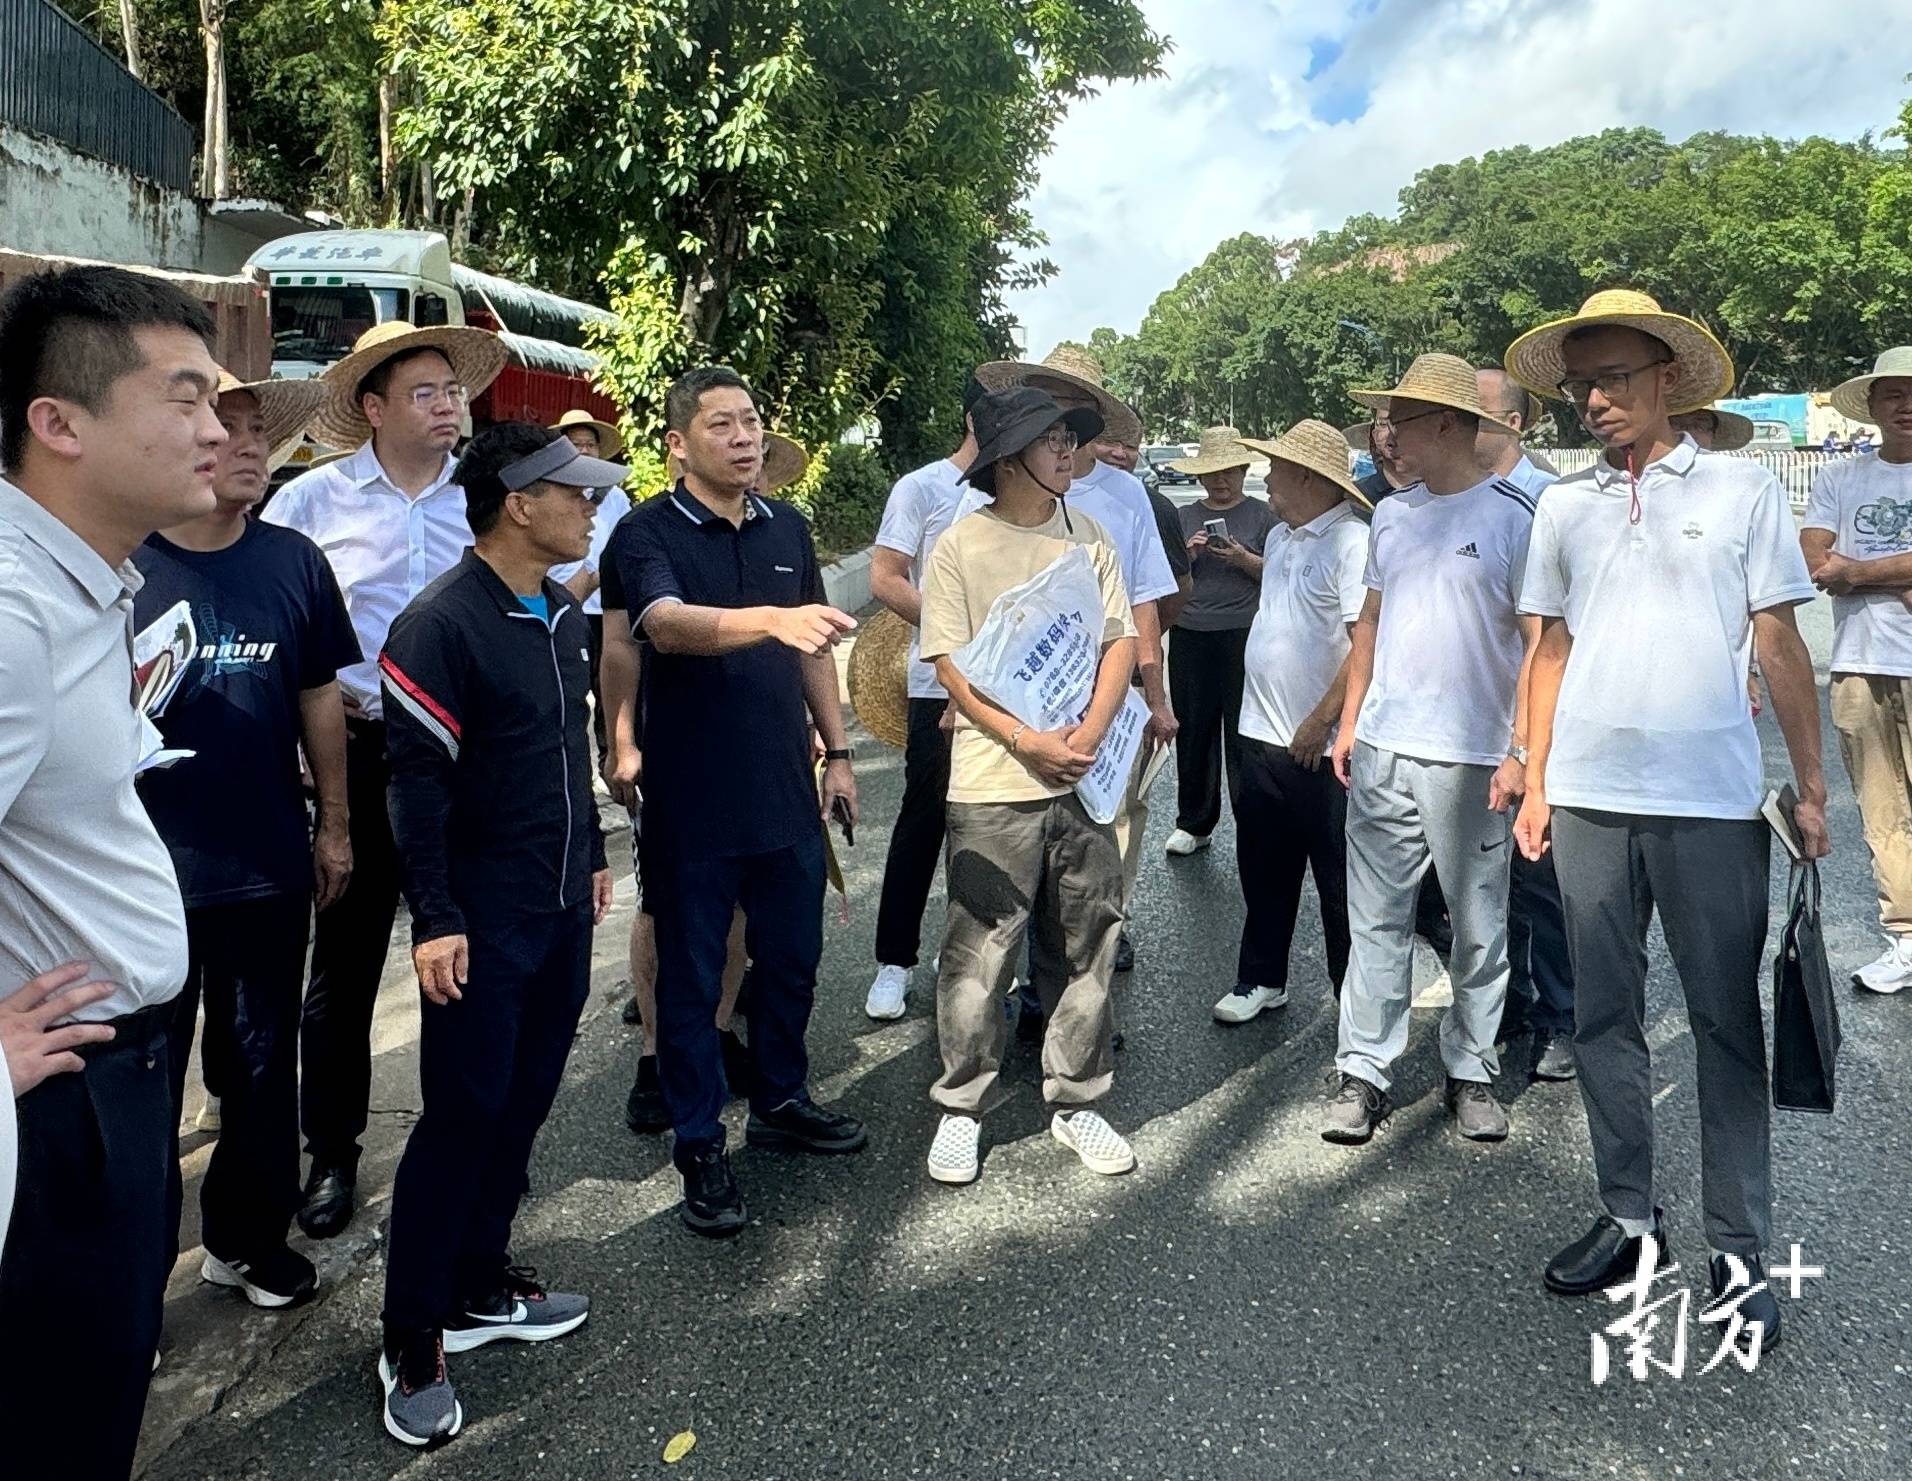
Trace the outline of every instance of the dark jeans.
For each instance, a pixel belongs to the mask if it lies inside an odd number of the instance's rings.
[[[1275,989],[1286,988],[1304,874],[1312,870],[1321,909],[1328,974],[1337,995],[1346,974],[1350,948],[1346,890],[1346,794],[1326,760],[1312,772],[1297,764],[1286,749],[1243,736],[1241,779],[1235,806],[1238,866],[1246,909],[1238,965],[1237,981]]]
[[[189,968],[185,986],[172,1005],[169,1045],[172,1126],[177,1127],[183,1108],[184,1083],[202,994],[206,1005],[206,1031],[201,1053],[206,1082],[221,1095],[222,1128],[201,1187],[202,1239],[208,1250],[224,1259],[252,1259],[284,1242],[289,1221],[300,1200],[297,1049],[301,994],[311,901],[304,893],[187,910]],[[170,1226],[177,1249],[182,1192],[176,1157],[170,1181]]]
[[[728,1096],[715,1020],[732,916],[740,904],[746,915],[746,952],[751,964],[747,1003],[753,1110],[768,1111],[805,1094],[809,1068],[805,1040],[821,953],[824,879],[823,835],[820,824],[803,842],[774,852],[731,857],[685,858],[672,843],[646,851],[646,895],[657,926],[657,1038],[661,1086],[676,1132],[674,1158],[683,1167],[694,1153],[725,1142],[720,1113]]]
[[[356,1167],[367,1121],[371,1074],[371,1025],[378,987],[385,969],[400,895],[400,872],[385,797],[389,778],[383,722],[349,721],[347,744],[347,782],[354,869],[344,896],[316,916],[311,977],[304,1002],[300,1034],[301,1122],[307,1150],[316,1166]]]
[[[1221,782],[1225,766],[1231,799],[1240,793],[1240,754],[1237,728],[1243,695],[1247,628],[1212,631],[1192,631],[1176,626],[1168,650],[1168,672],[1173,710],[1180,724],[1176,747],[1178,783],[1177,827],[1200,838],[1210,836],[1221,819]]]
[[[1574,1028],[1574,981],[1569,956],[1564,911],[1552,852],[1537,862],[1528,861],[1517,849],[1512,856],[1508,929],[1510,972],[1509,994],[1525,1004],[1529,1024],[1538,1032],[1571,1034]]]
[[[406,1330],[440,1326],[462,1300],[485,1293],[508,1264],[510,1229],[527,1186],[532,1143],[551,1109],[588,993],[592,936],[591,906],[583,902],[576,908],[471,928],[468,977],[461,998],[441,1006],[422,1000],[420,1054],[421,1114],[408,1139],[393,1189],[384,1319],[389,1326]]]
[[[123,1481],[131,1470],[160,1331],[164,1288],[174,1256],[167,1220],[169,1167],[175,1152],[167,1057],[168,1003],[117,1020],[115,1040],[83,1049],[84,1071],[54,1075],[17,1100],[19,1151],[17,1192],[0,1271],[0,1412],[8,1418],[6,1475],[59,1476],[65,1481]]]
[[[943,846],[950,763],[950,738],[940,726],[948,701],[940,699],[910,699],[909,729],[905,758],[904,794],[887,852],[877,920],[875,955],[878,964],[914,967],[919,959],[921,923]]]

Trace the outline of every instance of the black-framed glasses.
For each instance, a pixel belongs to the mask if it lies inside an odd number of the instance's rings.
[[[1384,439],[1390,436],[1402,426],[1418,420],[1443,414],[1444,408],[1441,408],[1399,419],[1376,417],[1373,422],[1376,437]]]
[[[1558,383],[1557,389],[1564,398],[1578,406],[1586,405],[1592,391],[1596,389],[1607,399],[1626,394],[1632,375],[1670,363],[1669,359],[1663,357],[1635,367],[1602,373],[1592,377],[1577,377],[1564,379]]]
[[[1039,439],[1050,451],[1060,454],[1075,451],[1080,443],[1077,434],[1065,428],[1052,428]]]

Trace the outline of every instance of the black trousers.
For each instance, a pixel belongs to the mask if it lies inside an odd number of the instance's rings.
[[[486,1294],[509,1263],[509,1234],[527,1184],[531,1147],[552,1106],[588,993],[592,935],[591,905],[471,928],[468,975],[461,998],[442,1005],[422,1000],[420,1054],[421,1114],[407,1141],[393,1189],[384,1318],[389,1327],[411,1330],[441,1326],[463,1300]]]
[[[1239,794],[1241,761],[1237,726],[1243,698],[1247,628],[1212,631],[1192,631],[1175,627],[1167,656],[1172,705],[1180,726],[1176,747],[1178,783],[1177,827],[1200,838],[1210,836],[1221,819],[1221,782],[1225,765],[1231,799]]]
[[[225,1259],[252,1259],[284,1242],[289,1220],[300,1202],[297,1045],[311,899],[302,893],[192,909],[186,915],[190,956],[186,984],[172,1004],[169,1049],[172,1126],[177,1127],[183,1108],[184,1083],[202,995],[207,1013],[202,1058],[208,1085],[219,1087],[223,1123],[201,1188],[202,1238],[207,1250]],[[172,1165],[170,1213],[174,1250],[178,1247],[182,1192],[176,1156]]]
[[[371,1073],[370,1033],[376,996],[388,956],[400,892],[400,871],[385,796],[389,777],[383,722],[349,721],[347,744],[347,780],[354,867],[345,895],[315,917],[311,979],[305,996],[300,1033],[301,1120],[306,1146],[315,1166],[356,1167],[367,1120]]]
[[[591,680],[593,733],[597,746],[597,755],[602,757],[606,750],[606,720],[601,679],[604,620],[601,614],[585,613],[585,618],[589,635],[589,657]]]
[[[1346,794],[1326,760],[1312,772],[1298,765],[1286,749],[1243,736],[1240,786],[1236,794],[1237,857],[1246,910],[1238,963],[1238,981],[1275,989],[1286,988],[1304,874],[1311,868],[1320,904],[1329,977],[1338,996],[1351,950],[1346,891]]]
[[[18,1188],[0,1270],[0,1410],[8,1418],[6,1475],[57,1475],[64,1481],[125,1481],[131,1470],[160,1332],[164,1290],[174,1253],[167,1217],[169,1168],[175,1153],[167,1057],[168,1003],[116,1020],[116,1038],[82,1050],[85,1070],[52,1076],[16,1101],[19,1137]],[[35,1435],[46,1448],[41,1461],[30,1460]]]
[[[905,755],[904,796],[887,852],[877,920],[875,955],[878,964],[914,967],[919,959],[921,923],[943,846],[950,765],[950,738],[940,726],[948,701],[943,699],[910,699],[909,730]]]

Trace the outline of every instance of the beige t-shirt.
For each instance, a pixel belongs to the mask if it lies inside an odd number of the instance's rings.
[[[1047,522],[1034,528],[1017,527],[985,508],[959,519],[935,545],[925,570],[922,593],[921,654],[927,662],[952,653],[973,639],[1000,594],[1037,576],[1073,544],[1088,546],[1105,606],[1104,644],[1135,635],[1118,554],[1104,527],[1085,514],[1059,507]],[[955,722],[948,801],[970,803],[1033,801],[1064,794],[1069,788],[1049,786],[997,740],[976,728],[959,712]]]

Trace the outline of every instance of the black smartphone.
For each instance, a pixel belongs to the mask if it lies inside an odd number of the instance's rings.
[[[854,847],[854,823],[849,803],[846,797],[838,796],[832,802],[832,817],[842,830],[847,846]]]

